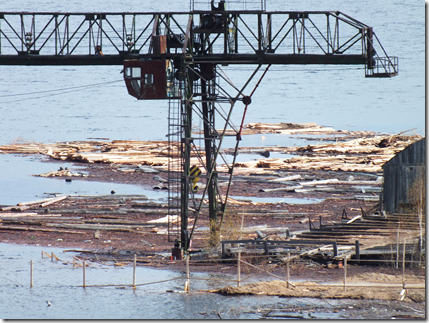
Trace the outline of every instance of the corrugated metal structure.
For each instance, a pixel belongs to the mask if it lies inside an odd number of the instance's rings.
[[[384,211],[392,213],[412,213],[416,206],[416,199],[425,198],[424,188],[425,182],[425,137],[409,146],[383,165],[384,177],[383,193],[381,199],[384,205]]]

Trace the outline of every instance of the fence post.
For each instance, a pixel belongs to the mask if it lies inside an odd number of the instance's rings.
[[[133,289],[136,289],[136,254],[134,254],[134,258],[133,273]]]
[[[290,253],[288,253],[287,256],[287,288],[289,288],[290,271]]]
[[[86,263],[87,262],[83,261],[83,288],[87,287],[86,286],[85,281],[86,280],[85,273],[86,267]]]
[[[189,254],[187,254],[186,259],[186,275],[187,281],[185,285],[185,291],[188,292],[189,292],[190,283],[189,266]]]
[[[34,287],[33,286],[33,260],[31,260],[30,263],[30,288]]]
[[[347,268],[347,258],[345,255],[344,260],[344,267],[343,265],[344,269],[344,293],[346,290],[346,284]]]
[[[420,236],[418,240],[418,248],[419,258],[418,267],[421,268],[422,257],[421,255],[423,246],[422,245],[422,237]]]
[[[240,274],[240,270],[241,256],[241,252],[238,252],[237,265],[237,287],[240,287],[240,278],[241,280]]]
[[[75,268],[75,256],[73,256],[73,268]]]
[[[51,262],[55,261],[54,260],[54,254],[55,253],[51,252]]]
[[[404,239],[403,246],[403,258],[402,275],[402,281],[403,289],[405,289],[405,260],[406,248],[406,244]]]

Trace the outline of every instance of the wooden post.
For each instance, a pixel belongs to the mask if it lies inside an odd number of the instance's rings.
[[[405,260],[406,248],[406,244],[404,239],[403,246],[403,259],[402,263],[403,261],[402,268],[402,279],[403,289],[405,289]]]
[[[237,287],[240,287],[240,278],[241,280],[240,273],[241,275],[240,270],[241,256],[241,252],[238,252],[237,265]]]
[[[83,286],[85,289],[86,285],[85,283],[86,279],[85,275],[86,273],[85,274],[86,267],[86,263],[87,262],[83,261]]]
[[[43,258],[44,254],[42,250],[41,252],[42,260],[44,257]]]
[[[399,229],[400,223],[398,223],[397,237],[396,252],[396,266],[394,267],[398,268],[399,256]]]
[[[356,240],[355,243],[355,253],[356,259],[358,259],[359,261],[360,257],[360,245],[359,240]],[[357,262],[360,263],[360,261]]]
[[[333,254],[335,258],[338,254],[338,248],[337,243],[335,240],[333,243]]]
[[[51,252],[51,262],[55,261],[54,260],[54,254],[55,253]]]
[[[134,258],[133,273],[133,289],[137,288],[136,287],[136,254],[134,254]]]
[[[73,256],[73,268],[75,268],[75,256]]]
[[[346,290],[346,284],[347,268],[347,257],[344,257],[344,267],[343,265],[344,269],[344,293]]]
[[[33,260],[31,260],[30,263],[30,286],[32,289],[33,285]]]
[[[289,288],[290,271],[290,253],[288,253],[287,256],[287,288]]]
[[[422,252],[422,238],[420,235],[418,242],[418,247],[419,259],[418,268],[421,268],[422,254],[421,256]]]

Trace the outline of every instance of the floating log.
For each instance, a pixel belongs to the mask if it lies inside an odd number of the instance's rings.
[[[34,216],[38,216],[38,213],[0,213],[0,218],[4,218],[17,217],[21,217]]]
[[[96,230],[117,231],[121,231],[130,232],[134,230],[140,226],[128,225],[109,225],[87,224],[82,224],[62,223],[46,223],[46,227],[67,228],[86,230]]]
[[[25,227],[17,226],[12,226],[0,225],[0,230],[4,230],[21,231],[39,231],[57,233],[61,233],[80,234],[86,234],[86,232],[75,231],[65,230],[52,229],[40,228]]]
[[[39,205],[40,207],[44,207],[61,201],[66,199],[69,197],[66,195],[62,195],[64,196],[58,196],[60,197],[53,198],[49,201],[44,202]]]
[[[260,189],[260,192],[268,192],[285,191],[295,191],[304,187],[300,185],[296,185],[298,186],[293,186],[277,188],[273,189]]]
[[[172,223],[176,223],[180,220],[180,216],[176,215],[167,215],[167,216],[157,219],[147,221],[147,223],[168,223],[168,222]]]
[[[335,183],[339,181],[338,179],[334,178],[335,179],[320,180],[316,180],[309,182],[299,182],[299,185],[304,186],[310,186],[321,185],[326,184]]]

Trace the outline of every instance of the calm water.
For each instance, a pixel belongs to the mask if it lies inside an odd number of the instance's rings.
[[[334,314],[334,308],[345,307],[349,312],[361,302],[358,300],[324,300],[308,298],[285,298],[262,296],[233,296],[228,297],[217,294],[198,292],[202,290],[214,289],[229,285],[235,286],[236,282],[226,282],[190,279],[190,293],[183,293],[185,271],[176,271],[153,269],[138,265],[136,272],[136,285],[178,278],[167,282],[138,286],[135,291],[130,287],[90,287],[82,288],[83,280],[83,272],[82,267],[73,268],[72,257],[74,253],[64,253],[62,248],[17,245],[0,243],[0,318],[5,319],[177,319],[219,319],[218,313],[225,319],[261,319],[261,310],[271,308],[307,308],[304,314],[311,309],[319,308],[311,314],[318,319],[333,319],[347,316],[343,309]],[[117,268],[91,262],[86,271],[85,285],[118,285],[133,284],[133,266]],[[236,279],[236,275],[196,273],[190,265],[190,278],[227,279]],[[42,251],[49,254],[54,253],[61,261],[53,262],[47,257],[41,258]],[[33,260],[33,287],[30,289],[30,260]],[[375,308],[383,306],[373,302]],[[53,305],[47,307],[47,300]],[[258,281],[252,278],[248,282]],[[291,310],[291,314],[300,314]],[[247,276],[242,273],[242,280]],[[366,314],[362,318],[369,318]],[[384,314],[380,311],[377,315]]]
[[[399,57],[399,76],[389,79],[365,79],[363,66],[273,66],[253,96],[246,118],[247,122],[313,122],[338,129],[353,130],[366,130],[392,134],[415,128],[418,133],[425,134],[425,9],[423,1],[350,1],[289,1],[267,1],[267,10],[339,10],[373,27],[375,32],[389,55]],[[49,142],[83,140],[93,137],[136,140],[164,140],[167,132],[167,101],[138,101],[128,95],[120,73],[121,66],[87,66],[51,67],[0,66],[0,144],[8,144],[14,141]],[[214,295],[198,295],[168,294],[164,290],[178,286],[174,284],[160,288],[154,286],[135,291],[111,289],[90,290],[73,287],[75,283],[54,282],[28,290],[23,268],[5,276],[5,268],[15,268],[15,261],[22,260],[19,266],[26,269],[29,259],[26,248],[14,248],[2,243],[0,304],[2,318],[218,318],[214,315],[199,317],[196,313],[202,308],[210,311],[231,305],[230,299]],[[2,2],[1,11],[119,12],[128,11],[175,11],[188,10],[178,1],[145,1],[143,9],[141,1],[106,2],[98,0],[88,2],[48,0],[35,1],[19,0]],[[0,157],[0,196],[9,195],[11,201],[37,197],[54,188],[41,186],[35,191],[28,191],[21,183],[25,180],[19,175],[20,167],[28,167],[25,177],[43,170],[39,162],[21,164],[15,157]],[[263,146],[286,145],[293,141],[289,136],[251,136],[243,139],[241,146]],[[242,84],[253,70],[250,66],[234,67],[221,67],[234,83]],[[233,300],[235,308],[255,306],[261,303],[279,301],[266,298],[238,297]],[[243,106],[238,106],[232,122],[239,125]],[[171,273],[156,270],[156,277],[170,277]],[[52,300],[55,305],[46,309],[45,300]],[[18,252],[26,253],[26,259],[21,259]],[[99,186],[96,190],[111,189]],[[243,313],[239,318],[248,318]]]

